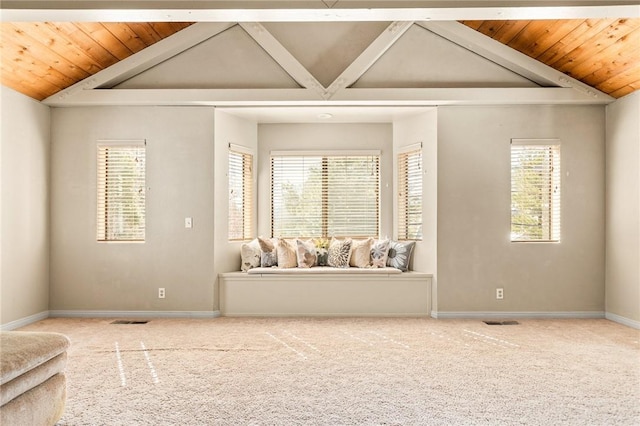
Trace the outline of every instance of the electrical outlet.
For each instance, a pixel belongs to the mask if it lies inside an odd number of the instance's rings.
[[[158,288],[158,298],[162,299],[165,298],[165,288]]]
[[[502,288],[496,288],[496,299],[501,300],[504,298],[504,289]]]

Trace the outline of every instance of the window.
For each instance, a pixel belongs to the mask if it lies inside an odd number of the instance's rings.
[[[558,140],[546,140],[512,139],[511,144],[511,241],[531,241],[556,242],[560,240],[560,144]]]
[[[422,190],[423,186],[422,171],[422,144],[417,144],[406,147],[398,156],[398,239],[403,240],[422,240]]]
[[[145,141],[100,141],[97,147],[97,241],[145,241]]]
[[[272,235],[282,237],[361,237],[379,235],[379,167],[380,155],[379,151],[364,151],[366,152],[341,153],[273,152],[271,158],[271,191]]]
[[[253,154],[246,148],[240,146],[229,144],[229,169],[228,173],[229,183],[229,213],[228,217],[229,225],[229,240],[250,240],[253,236]]]

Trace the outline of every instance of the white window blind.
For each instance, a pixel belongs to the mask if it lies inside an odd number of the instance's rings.
[[[97,146],[97,241],[145,241],[145,236],[145,145],[145,141],[100,141]]]
[[[272,153],[271,159],[272,235],[282,237],[358,237],[375,236],[379,234],[380,201],[379,174],[380,151],[368,151],[352,153]]]
[[[229,240],[248,240],[253,238],[253,154],[246,148],[230,144],[229,147],[229,170],[228,175],[229,183],[229,213],[228,217],[229,225]]]
[[[560,144],[559,140],[542,140],[514,139],[511,143],[511,241],[529,241],[556,242],[560,240],[561,221],[561,197]]]
[[[406,148],[406,151],[398,153],[398,239],[403,240],[422,240],[422,180],[422,151],[421,144],[417,144]]]

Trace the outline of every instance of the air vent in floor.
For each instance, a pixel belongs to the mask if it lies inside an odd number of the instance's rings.
[[[511,320],[509,321],[483,321],[485,324],[490,325],[516,325],[520,324],[516,321]]]
[[[110,323],[111,324],[147,324],[148,322],[149,321],[143,320],[139,321],[125,320],[116,320]]]

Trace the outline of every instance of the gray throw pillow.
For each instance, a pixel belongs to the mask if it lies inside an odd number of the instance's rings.
[[[387,261],[387,266],[392,267],[399,269],[403,272],[408,271],[412,253],[413,249],[415,245],[415,241],[407,242],[390,241],[388,256]]]

